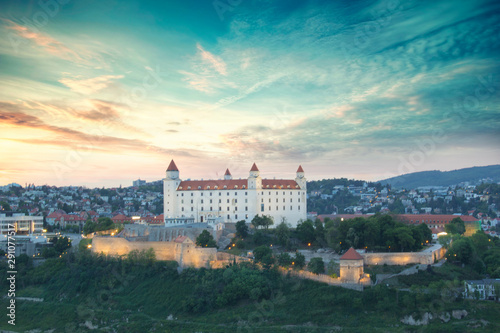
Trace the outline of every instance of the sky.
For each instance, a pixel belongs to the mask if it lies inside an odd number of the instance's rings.
[[[265,178],[294,178],[298,165],[302,165],[309,180],[342,177],[374,181],[411,172],[430,170],[449,170],[500,163],[500,3],[496,1],[329,1],[185,0],[181,1],[39,0],[35,1],[0,1],[0,185],[11,183],[43,185],[78,185],[92,187],[130,186],[135,179],[158,180],[164,177],[167,166],[173,158],[183,179],[220,179],[228,167],[234,178],[246,178],[254,161]]]

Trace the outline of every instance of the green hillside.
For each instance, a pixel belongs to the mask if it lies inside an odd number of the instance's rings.
[[[85,255],[71,255],[47,261],[35,268],[30,261],[18,264],[17,296],[44,298],[43,302],[17,300],[15,328],[4,319],[0,324],[1,329],[22,332],[29,330],[60,332],[96,332],[322,332],[340,331],[345,332],[498,332],[500,304],[492,302],[464,301],[459,296],[442,298],[442,290],[450,290],[444,282],[436,282],[421,293],[392,289],[384,285],[368,288],[363,293],[305,280],[284,277],[274,269],[260,270],[254,266],[232,266],[226,269],[187,269],[178,274],[175,262],[130,261]],[[467,318],[446,323],[436,320],[424,327],[405,326],[400,321],[403,316],[410,314],[418,317],[427,311],[450,311],[454,309],[466,309],[470,314]],[[0,272],[2,287],[7,290],[6,268],[3,263]],[[0,305],[5,309],[9,300],[2,298]]]
[[[500,182],[500,165],[493,165],[489,166],[467,168],[444,172],[440,171],[428,171],[411,173],[379,181],[383,184],[389,184],[395,188],[404,188],[408,189],[415,188],[422,186],[448,186],[458,184],[462,182],[476,182],[482,179],[489,178],[496,182]]]

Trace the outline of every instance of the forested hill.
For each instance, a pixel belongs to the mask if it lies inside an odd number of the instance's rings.
[[[490,179],[490,182],[500,182],[500,165],[490,165],[492,166],[475,167],[467,168],[444,172],[435,170],[436,171],[428,171],[411,173],[379,181],[382,184],[389,184],[394,188],[404,188],[408,189],[415,188],[422,186],[448,186],[466,182],[476,183],[483,179]]]
[[[327,194],[331,194],[331,190],[336,186],[340,186],[341,185],[345,187],[352,186],[363,186],[364,182],[370,187],[380,187],[380,184],[371,182],[367,182],[363,180],[358,180],[343,178],[336,178],[332,179],[327,179],[312,181],[307,181],[307,188],[308,192],[321,190],[322,192]],[[380,191],[380,189],[377,190]]]

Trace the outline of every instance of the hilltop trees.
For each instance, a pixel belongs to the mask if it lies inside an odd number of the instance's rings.
[[[265,227],[263,228],[268,229],[269,227],[270,226],[274,224],[272,217],[264,215],[261,216],[257,215],[252,219],[251,224],[257,229],[260,227]]]
[[[445,231],[449,234],[457,234],[461,235],[465,233],[465,225],[463,221],[463,220],[458,217],[457,217],[450,221],[450,223],[445,226]]]
[[[197,246],[206,247],[217,247],[216,243],[213,237],[207,230],[203,230],[200,234],[196,239],[196,244]]]

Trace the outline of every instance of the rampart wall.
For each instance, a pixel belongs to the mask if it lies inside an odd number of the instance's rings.
[[[211,263],[217,260],[217,250],[214,248],[205,248],[197,247],[193,244],[188,244],[160,241],[128,241],[127,239],[116,237],[94,237],[92,243],[92,252],[97,253],[103,253],[107,255],[118,256],[125,255],[134,250],[142,251],[146,251],[152,247],[158,260],[173,260],[178,262],[180,267],[210,267]]]
[[[433,264],[435,260],[439,260],[443,258],[446,252],[445,248],[439,247],[432,251],[422,252],[411,252],[389,253],[368,253],[360,254],[363,256],[365,265],[382,265],[384,264],[391,265],[424,264],[426,265]]]

